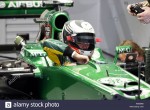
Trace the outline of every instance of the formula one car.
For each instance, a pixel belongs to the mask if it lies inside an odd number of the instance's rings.
[[[102,52],[101,48],[95,48],[94,53],[91,59],[88,64],[83,65],[69,66],[56,66],[48,57],[46,53],[43,49],[40,42],[30,43],[25,43],[21,37],[17,37],[15,41],[17,44],[21,44],[22,46],[20,53],[17,60],[11,61],[4,61],[0,63],[1,67],[0,68],[0,99],[37,99],[60,100],[111,100],[130,99],[134,100],[139,99],[150,99],[150,85],[147,83],[141,80],[137,77],[133,75],[119,66],[117,66],[114,62],[110,62],[105,59]],[[69,15],[65,12],[58,10],[58,6],[67,6],[72,3],[71,0],[68,3],[64,2],[62,4],[61,0],[53,0],[53,2],[46,1],[44,6],[50,7],[55,6],[55,9],[48,11],[44,11],[40,18],[41,19],[35,19],[36,22],[43,23],[48,27],[52,26],[48,30],[42,31],[46,33],[40,36],[39,40],[47,38],[58,39],[64,23],[69,19]],[[61,20],[65,17],[66,19]],[[28,3],[26,1],[24,4]],[[35,0],[31,2],[36,2]],[[58,26],[62,24],[60,27]]]

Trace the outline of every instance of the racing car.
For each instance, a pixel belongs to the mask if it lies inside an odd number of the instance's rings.
[[[26,43],[22,37],[18,36],[15,40],[16,43],[22,46],[18,56],[17,60],[13,60],[4,61],[0,63],[1,67],[0,68],[0,99],[36,99],[59,100],[118,100],[129,99],[133,100],[140,99],[150,99],[150,85],[119,66],[116,63],[108,61],[104,56],[102,50],[99,48],[95,48],[94,53],[91,59],[88,64],[72,66],[57,66],[49,59],[40,42]],[[47,29],[49,30],[42,31],[46,33],[40,36],[39,40],[47,38],[47,37],[53,39],[58,39],[64,23],[69,20],[69,15],[65,12],[58,10],[60,6],[72,6],[70,0],[66,3],[67,0],[65,2],[61,2],[61,0],[49,0],[45,2],[44,1],[46,8],[54,6],[56,8],[49,10],[45,11],[41,14],[40,19],[35,19],[35,22],[40,23],[45,23],[43,24],[51,28]],[[38,7],[27,7],[27,1],[23,1],[23,6],[17,7],[23,9],[23,10],[35,8],[35,9]],[[13,1],[7,1],[3,3],[9,4]],[[38,0],[33,2],[44,2],[39,0]],[[17,3],[17,0],[12,3]],[[43,5],[41,9],[45,8]],[[22,4],[22,1],[18,2]],[[16,7],[12,7],[15,9],[16,11]],[[65,19],[62,20],[63,16]],[[59,24],[57,28],[57,23]],[[61,19],[60,21],[59,16]],[[41,27],[44,25],[42,24]]]

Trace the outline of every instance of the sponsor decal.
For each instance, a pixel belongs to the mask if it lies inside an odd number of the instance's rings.
[[[6,6],[5,2],[1,1],[0,2],[0,8],[5,8]]]
[[[132,50],[131,46],[117,46],[116,49],[117,53],[120,53],[118,54],[123,53],[128,53],[132,52]]]
[[[33,57],[42,57],[46,56],[46,53],[32,52],[34,53],[30,53],[30,56]]]
[[[7,7],[6,4],[4,1],[1,1],[0,4],[0,8],[20,8],[24,7],[25,8],[36,8],[43,7],[42,2],[43,1],[12,1],[8,2]]]

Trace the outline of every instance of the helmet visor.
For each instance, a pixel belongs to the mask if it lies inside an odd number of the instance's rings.
[[[95,35],[92,33],[79,33],[81,34],[77,34],[76,37],[76,42],[79,43],[86,43],[95,44]]]
[[[95,46],[95,34],[91,33],[79,33],[81,34],[77,34],[75,38],[75,41],[79,48],[83,50],[93,50]]]

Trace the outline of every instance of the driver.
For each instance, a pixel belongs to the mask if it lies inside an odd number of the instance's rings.
[[[88,62],[92,55],[95,47],[95,33],[93,28],[90,23],[87,22],[83,20],[71,20],[65,23],[63,28],[62,33],[61,39],[63,42],[59,41],[61,40],[50,39],[46,39],[43,43],[43,47],[47,54],[50,59],[57,65],[68,65],[68,63],[72,62],[76,62],[80,64],[84,64],[88,63]],[[67,56],[69,57],[66,57]]]

